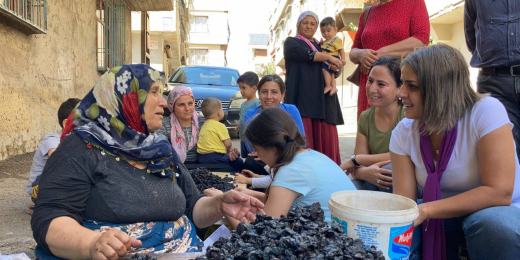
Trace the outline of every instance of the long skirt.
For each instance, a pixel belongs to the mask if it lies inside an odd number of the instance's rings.
[[[339,147],[339,143],[338,134],[337,130],[336,125],[323,122],[321,119],[314,119],[306,117],[302,117],[302,120],[305,132],[306,137],[307,145],[306,147],[314,150],[324,154],[339,165],[341,165],[341,159]]]

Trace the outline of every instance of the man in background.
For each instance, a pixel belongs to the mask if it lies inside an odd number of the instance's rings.
[[[506,109],[510,120],[514,124],[513,133],[516,146],[517,155],[520,161],[520,0],[497,0],[492,2],[477,0],[465,0],[465,8],[464,23],[467,47],[472,54],[470,65],[480,69],[477,81],[477,89],[479,93],[488,93],[502,102]]]

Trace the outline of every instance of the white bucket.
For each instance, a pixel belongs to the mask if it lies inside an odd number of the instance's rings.
[[[408,259],[414,226],[413,225],[414,221],[419,215],[417,204],[411,199],[398,195],[383,192],[373,191],[352,190],[333,193],[329,201],[329,208],[331,211],[331,225],[340,225],[347,236],[354,238],[360,238],[367,247],[374,245],[383,252],[386,259]]]

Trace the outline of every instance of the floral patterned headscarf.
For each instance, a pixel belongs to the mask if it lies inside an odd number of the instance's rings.
[[[101,77],[89,93],[84,97],[79,105],[73,112],[74,124],[74,132],[80,136],[86,143],[88,148],[94,147],[101,149],[101,153],[115,156],[117,160],[123,159],[135,166],[135,163],[147,163],[147,172],[162,177],[173,178],[173,167],[180,163],[177,155],[168,141],[164,136],[153,133],[149,133],[144,118],[144,105],[150,88],[155,82],[159,82],[161,89],[165,82],[164,73],[158,71],[145,64],[134,64],[116,67],[109,70]]]
[[[175,102],[182,96],[190,96],[194,102],[194,97],[192,92],[190,88],[180,85],[178,85],[170,92],[167,99],[168,107],[171,113],[170,118],[172,130],[171,133],[171,139],[172,145],[175,150],[180,158],[181,162],[185,162],[187,155],[187,151],[192,149],[196,145],[198,138],[198,132],[199,130],[198,117],[197,113],[194,109],[191,121],[191,135],[189,143],[187,143],[187,138],[182,130],[182,128],[175,114],[174,109]]]

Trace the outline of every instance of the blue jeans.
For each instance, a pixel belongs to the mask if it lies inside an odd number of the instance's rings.
[[[477,88],[479,93],[490,93],[492,97],[496,98],[503,104],[507,111],[510,120],[514,126],[513,131],[513,135],[516,146],[516,153],[520,162],[520,76],[500,75],[496,75],[480,72],[477,79]]]
[[[237,160],[232,161],[230,160],[228,155],[226,154],[214,153],[211,153],[207,154],[198,154],[199,163],[204,164],[217,164],[222,163],[230,165],[234,170],[236,172],[240,172],[242,171],[244,167],[244,163],[242,159],[240,158],[235,159]]]
[[[518,259],[520,255],[520,208],[512,206],[499,206],[484,209],[463,217],[448,219],[445,220],[445,231],[447,259],[459,259],[459,247],[465,248],[466,246],[471,260],[496,259]],[[410,260],[418,260],[422,259],[422,226],[418,226],[414,230],[411,248]]]
[[[241,140],[240,143],[240,145],[241,149],[240,147],[241,158],[246,158],[248,157],[248,153],[247,148],[245,142]]]

